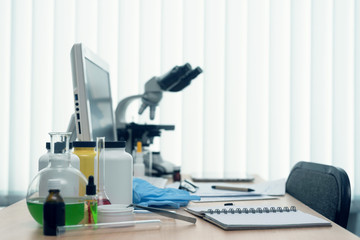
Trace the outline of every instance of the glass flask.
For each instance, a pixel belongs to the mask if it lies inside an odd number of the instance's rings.
[[[65,203],[65,225],[72,225],[80,223],[84,218],[84,199],[85,193],[81,194],[79,192],[79,188],[85,188],[87,184],[87,180],[82,173],[71,165],[71,158],[69,150],[69,140],[71,133],[61,132],[52,132],[49,133],[51,140],[50,148],[49,165],[40,171],[38,173],[33,179],[28,188],[26,199],[28,209],[33,218],[40,224],[43,224],[43,206],[46,198],[49,193],[48,183],[55,180],[60,183],[59,188],[60,191]],[[64,142],[64,151],[55,151],[55,143]]]
[[[97,180],[98,190],[97,188],[98,201],[98,205],[107,205],[111,204],[111,203],[107,194],[105,190],[105,141],[105,137],[97,137],[96,146],[97,152],[95,164],[95,175]]]

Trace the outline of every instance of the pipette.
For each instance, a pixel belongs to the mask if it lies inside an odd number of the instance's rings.
[[[71,236],[80,235],[78,234],[85,235],[92,235],[95,233],[109,233],[116,232],[137,231],[146,230],[159,229],[161,225],[161,221],[158,219],[151,220],[139,220],[133,221],[115,222],[105,223],[89,224],[73,225],[57,226],[57,236],[64,237]]]

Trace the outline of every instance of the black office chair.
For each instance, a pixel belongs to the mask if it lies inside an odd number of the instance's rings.
[[[290,173],[286,183],[286,192],[316,211],[339,225],[346,228],[348,220],[351,200],[351,194],[349,178],[343,169],[332,166],[309,162],[298,162],[293,168]]]

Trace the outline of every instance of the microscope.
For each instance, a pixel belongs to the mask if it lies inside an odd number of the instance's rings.
[[[146,108],[149,108],[149,117],[152,121],[155,117],[156,108],[161,100],[162,99],[163,91],[174,92],[178,92],[182,90],[190,84],[192,80],[202,73],[202,69],[197,66],[194,70],[189,63],[187,63],[181,66],[175,66],[167,73],[161,76],[155,76],[146,82],[143,94],[130,96],[120,101],[116,109],[115,114],[117,134],[118,140],[126,141],[126,151],[131,154],[132,154],[138,141],[142,141],[142,146],[146,147],[153,143],[154,137],[161,137],[161,130],[175,130],[175,125],[157,125],[129,123],[125,121],[126,112],[129,105],[135,100],[141,99],[142,103],[138,111],[139,116],[143,113]],[[149,166],[149,159],[152,158],[152,170],[151,175],[156,176],[161,176],[173,173],[176,167],[175,165],[162,159],[160,152],[151,152],[152,156],[146,155],[144,157],[145,165]]]

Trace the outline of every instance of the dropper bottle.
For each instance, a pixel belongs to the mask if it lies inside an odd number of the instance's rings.
[[[88,180],[88,185],[86,186],[85,207],[85,224],[96,224],[97,222],[97,200],[98,198],[96,194],[96,186],[94,183],[94,177],[91,175]]]
[[[145,168],[143,156],[142,147],[142,143],[143,142],[139,141],[137,143],[137,149],[135,157],[134,166],[134,176],[136,177],[140,177],[145,176]]]

